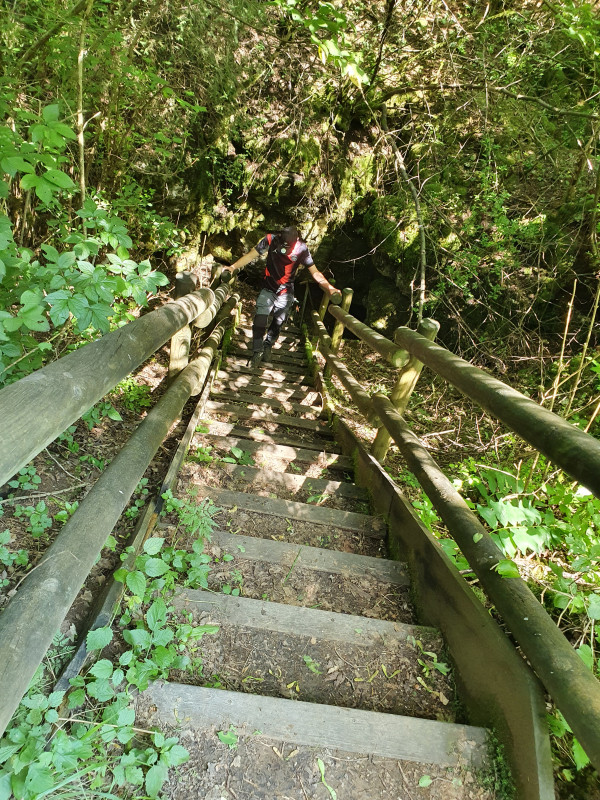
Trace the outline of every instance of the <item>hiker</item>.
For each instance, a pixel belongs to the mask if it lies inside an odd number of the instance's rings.
[[[252,368],[257,368],[262,361],[270,362],[272,346],[279,336],[280,330],[291,310],[294,300],[294,280],[298,267],[302,265],[307,267],[314,281],[323,287],[331,285],[316,268],[308,247],[300,236],[296,226],[291,225],[274,234],[268,234],[259,241],[257,245],[230,266],[223,268],[233,275],[259,256],[267,253],[266,266],[262,281],[262,287],[257,298],[255,315],[253,323],[253,352],[251,362]],[[267,332],[268,318],[272,313],[272,320]]]

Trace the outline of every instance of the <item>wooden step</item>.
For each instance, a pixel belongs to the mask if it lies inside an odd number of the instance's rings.
[[[194,624],[219,627],[213,636],[202,638],[202,656],[206,676],[218,674],[224,685],[237,691],[296,698],[300,700],[436,719],[454,720],[454,709],[451,703],[454,691],[450,678],[434,668],[424,672],[423,664],[435,662],[448,669],[442,657],[443,643],[435,629],[394,621],[377,619],[200,590],[177,588],[171,603]]]
[[[217,740],[216,731],[229,731],[231,726],[242,737],[263,737],[280,746],[282,741],[298,747],[306,746],[316,749],[313,759],[320,754],[319,748],[334,749],[349,754],[361,754],[448,768],[455,767],[482,769],[487,763],[487,733],[484,728],[353,709],[349,709],[257,695],[157,681],[135,699],[139,723],[149,728],[160,724],[190,732],[192,738],[204,739],[211,735]],[[295,767],[291,785],[288,778],[281,791],[272,788],[267,797],[284,798],[292,787]],[[415,781],[417,795],[381,794],[381,782],[375,792],[362,797],[422,797]],[[273,782],[277,783],[277,774],[287,766],[281,754],[269,774]],[[250,780],[259,761],[255,757],[244,764],[244,773]],[[329,797],[322,786],[322,792],[310,797]],[[386,773],[380,767],[375,769],[375,777]],[[331,783],[336,783],[329,771],[324,774]],[[342,800],[363,800],[357,794]],[[207,769],[204,764],[193,765],[202,771]],[[448,781],[448,776],[441,772],[440,779]],[[361,769],[366,770],[370,764],[362,762]],[[267,750],[259,739],[259,749]],[[459,796],[465,798],[475,796],[469,793]],[[421,770],[422,775],[430,770]]]
[[[308,405],[299,404],[282,399],[265,396],[258,391],[255,395],[249,391],[241,390],[237,392],[225,391],[213,391],[211,394],[211,400],[216,401],[245,403],[247,407],[254,406],[269,407],[267,408],[280,410],[285,413],[290,414],[295,412],[302,415],[310,415],[314,420],[321,410]]]
[[[306,359],[304,355],[300,354],[287,353],[282,350],[272,350],[271,354],[272,358],[270,362],[263,362],[265,366],[272,362],[276,367],[286,370],[289,366],[293,371],[294,367],[306,372],[307,364]],[[228,352],[228,360],[230,356],[245,358],[251,358],[253,353],[251,346],[247,347],[241,347],[233,345]]]
[[[248,483],[248,492],[255,488],[264,488],[276,492],[279,488],[283,490],[297,493],[302,491],[315,494],[328,494],[360,501],[367,503],[370,498],[366,490],[351,483],[311,477],[268,469],[262,469],[250,466],[221,462],[218,468],[229,473],[232,477],[241,478]]]
[[[216,433],[206,433],[200,434],[206,442],[225,453],[233,447],[238,447],[246,452],[258,455],[267,455],[289,463],[296,462],[300,464],[318,464],[324,467],[334,467],[341,470],[353,471],[354,466],[352,459],[340,454],[334,446],[325,450],[321,447],[311,446],[310,442],[305,443],[298,439],[280,437],[271,439],[268,434],[253,434],[248,430],[244,430],[244,435],[240,435],[239,428],[232,426],[229,435],[223,435]],[[284,443],[291,440],[291,444]]]
[[[226,372],[220,371],[218,380],[214,385],[215,391],[230,391],[235,392],[242,391],[258,393],[264,396],[277,398],[307,405],[321,405],[321,396],[312,386],[296,387],[261,379],[257,376],[243,376],[231,377]]]
[[[297,428],[317,433],[321,436],[333,438],[333,434],[326,421],[322,420],[311,420],[258,409],[252,409],[243,405],[209,400],[206,404],[206,409],[222,415],[232,416],[238,419],[254,419],[269,422],[288,427]]]
[[[316,506],[309,504],[237,492],[201,484],[197,485],[199,498],[209,497],[216,505],[255,513],[266,514],[309,523],[313,525],[323,525],[357,532],[374,539],[384,539],[386,532],[385,522],[380,518],[348,511]]]
[[[307,374],[307,369],[306,365],[298,366],[291,364],[268,365],[263,363],[254,371],[249,365],[249,358],[240,358],[233,355],[227,358],[227,366],[228,370],[235,370],[243,374],[263,374],[276,380],[287,381],[294,380],[306,383],[312,380]]]
[[[274,360],[289,360],[290,363],[297,363],[299,362],[306,363],[306,357],[303,350],[290,350],[286,344],[277,344],[272,347],[271,354]],[[252,355],[252,342],[245,339],[236,339],[233,340],[234,347],[228,352],[246,356]]]
[[[216,545],[223,551],[238,558],[275,564],[290,568],[338,574],[351,579],[368,578],[402,587],[411,585],[406,565],[402,562],[307,546],[250,537],[218,530],[211,533],[211,541],[207,549]]]

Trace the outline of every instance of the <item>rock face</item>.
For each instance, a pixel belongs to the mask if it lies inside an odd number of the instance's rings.
[[[369,290],[366,302],[367,306],[365,323],[373,329],[389,337],[395,328],[406,323],[410,311],[409,298],[397,288],[394,282],[388,279],[381,277],[370,282]]]

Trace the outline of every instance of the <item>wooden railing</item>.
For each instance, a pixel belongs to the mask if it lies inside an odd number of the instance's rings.
[[[0,694],[0,735],[4,732],[53,638],[157,450],[189,398],[201,391],[238,298],[230,294],[233,284],[222,284],[217,270],[211,277],[211,287],[194,291],[195,281],[190,273],[180,274],[176,286],[176,299],[6,387],[0,391],[0,487],[168,340],[171,344],[168,390],[140,423],[136,431],[94,485],[33,570],[27,574],[18,591],[0,615],[0,685],[6,688]],[[190,361],[191,327],[207,328],[212,322],[214,327],[200,352]],[[328,282],[321,287],[328,301],[339,302],[342,295]]]
[[[589,670],[522,579],[502,577],[495,568],[505,556],[402,417],[422,366],[426,365],[507,425],[596,495],[600,497],[600,442],[505,384],[432,342],[439,326],[431,320],[424,320],[418,332],[399,327],[392,342],[364,325],[342,308],[328,308],[331,316],[395,365],[400,367],[391,399],[381,394],[371,397],[336,355],[336,349],[323,324],[323,307],[312,312],[312,327],[328,370],[338,378],[361,413],[379,429],[370,451],[380,462],[384,460],[390,440],[395,442],[499,613],[596,768],[600,768],[600,683]],[[460,661],[460,653],[455,653],[455,660]]]
[[[172,357],[179,365],[178,372],[162,397],[141,422],[129,440],[93,486],[33,570],[28,573],[14,596],[0,615],[0,683],[4,688],[0,695],[0,735],[4,731],[61,624],[148,466],[190,397],[200,392],[239,297],[234,295],[227,299],[228,288],[217,287],[194,292],[164,306],[37,371],[0,391],[0,486],[140,364],[171,338]],[[189,347],[183,355],[179,334],[193,323],[205,327],[214,322],[213,328],[198,354],[189,362]]]

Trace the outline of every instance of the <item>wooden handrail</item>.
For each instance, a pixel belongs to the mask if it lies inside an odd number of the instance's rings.
[[[375,351],[381,355],[393,366],[397,368],[404,366],[408,361],[409,357],[405,349],[401,349],[391,341],[365,324],[361,322],[355,317],[338,306],[329,306],[327,310],[334,318],[340,322],[360,339],[365,342]]]
[[[385,396],[380,394],[373,397],[373,404],[379,416],[436,509],[491,600],[498,610],[535,671],[563,714],[594,765],[600,768],[600,684],[522,579],[502,577],[494,568],[504,557],[503,553],[417,437]]]
[[[440,346],[429,341],[410,329],[402,327],[396,330],[395,341],[414,355],[427,366],[480,405],[485,410],[503,422],[594,494],[600,498],[600,441],[581,430],[511,387]]]
[[[168,340],[182,327],[195,319],[210,307],[214,300],[214,293],[209,289],[200,289],[145,315],[6,387],[0,391],[0,485],[2,485],[69,426]]]
[[[322,353],[331,372],[336,375],[349,394],[352,401],[371,424],[376,425],[380,424],[369,395],[359,384],[344,364],[336,357],[331,348],[331,340],[316,310],[312,314],[313,323],[319,334]]]
[[[0,684],[11,689],[0,693],[0,737],[6,728],[63,619],[76,597],[125,507],[152,459],[191,395],[199,393],[205,380],[224,331],[227,315],[238,298],[234,297],[223,307],[224,319],[219,323],[196,358],[177,377],[163,396],[142,421],[131,437],[85,497],[71,518],[62,529],[37,566],[27,574],[21,586],[0,616]]]

